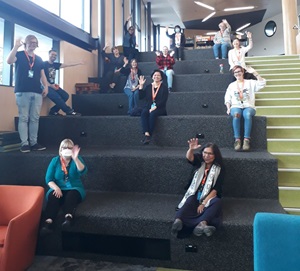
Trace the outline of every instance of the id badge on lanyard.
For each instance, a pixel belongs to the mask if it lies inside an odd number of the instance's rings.
[[[29,78],[33,78],[34,74],[34,71],[33,70],[29,70],[28,72],[28,76]]]

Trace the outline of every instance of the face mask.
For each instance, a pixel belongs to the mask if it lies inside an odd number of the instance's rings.
[[[72,155],[72,150],[70,149],[64,149],[61,151],[61,155],[65,157],[71,157]]]
[[[175,32],[178,33],[180,32],[180,29],[179,28],[175,28]]]

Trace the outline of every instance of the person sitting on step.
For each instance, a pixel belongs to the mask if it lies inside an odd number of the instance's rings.
[[[87,173],[87,168],[83,160],[79,155],[80,149],[77,144],[76,146],[71,139],[64,139],[59,146],[59,155],[53,158],[50,163],[47,170],[45,179],[47,184],[50,188],[46,194],[47,203],[45,211],[45,220],[41,229],[40,234],[43,236],[53,232],[54,229],[53,224],[61,206],[63,210],[65,218],[64,222],[62,224],[62,229],[69,229],[74,220],[74,215],[77,205],[85,198],[86,194],[80,177]]]
[[[179,204],[171,230],[172,235],[181,238],[186,237],[192,233],[197,236],[200,236],[204,234],[207,236],[211,236],[222,223],[222,204],[221,200],[222,194],[222,187],[225,174],[225,170],[221,153],[217,145],[213,143],[206,143],[202,148],[197,138],[193,138],[188,141],[189,147],[186,154],[187,161],[197,168],[192,179],[191,183],[185,195]],[[195,153],[193,152],[200,149],[200,153]]]
[[[166,36],[168,36],[172,41],[172,43],[170,47],[175,53],[175,58],[179,61],[181,61],[183,58],[183,51],[185,46],[185,42],[186,42],[184,33],[182,33],[181,28],[179,25],[176,25],[174,29],[174,33],[170,35],[168,32],[168,25],[166,28]]]
[[[57,84],[55,84],[56,70],[63,68],[80,65],[84,65],[84,62],[82,61],[66,63],[59,63],[55,61],[57,57],[57,52],[52,49],[49,52],[49,60],[44,62],[44,68],[48,83],[48,92],[47,97],[55,104],[50,110],[49,115],[56,116],[63,116],[59,112],[61,109],[66,115],[75,116],[81,116],[81,114],[77,112],[66,104],[66,102],[69,98],[69,94]]]
[[[252,126],[252,117],[256,114],[255,105],[255,92],[260,90],[266,86],[266,80],[258,75],[256,80],[248,79],[244,79],[244,71],[243,67],[237,65],[232,68],[232,72],[236,79],[236,81],[230,83],[226,91],[224,99],[227,110],[227,114],[232,116],[233,121],[232,123],[235,141],[234,144],[234,149],[238,152],[241,148],[245,151],[250,151],[250,138]],[[242,116],[244,119],[244,133],[243,148],[241,141],[241,120]]]
[[[170,93],[172,91],[173,79],[174,72],[173,70],[173,66],[175,63],[174,55],[174,51],[171,51],[170,54],[167,46],[165,46],[162,48],[162,52],[157,51],[156,54],[156,64],[157,64],[159,69],[164,72],[167,78],[168,89]]]
[[[230,67],[231,71],[234,66],[238,65],[244,68],[245,72],[244,75],[244,79],[252,79],[256,80],[257,78],[255,77],[259,74],[250,66],[247,66],[245,62],[245,57],[248,52],[252,49],[253,45],[252,37],[252,33],[251,32],[247,32],[247,37],[249,41],[249,44],[245,47],[241,46],[240,44],[240,40],[237,38],[233,40],[233,49],[229,50],[228,55],[228,60]],[[235,76],[234,79],[235,81]]]
[[[136,60],[132,59],[130,63],[130,67],[128,67],[128,60],[125,56],[124,60],[124,64],[120,71],[120,72],[126,76],[127,76],[127,80],[124,88],[124,92],[128,97],[129,104],[128,107],[128,114],[131,115],[134,109],[138,107],[139,95],[139,87],[138,82],[139,84],[139,78],[142,74],[141,70],[138,68],[138,64]]]
[[[151,75],[153,82],[145,87],[143,90],[146,80],[144,76],[140,76],[139,81],[139,91],[140,99],[145,98],[145,104],[142,111],[141,116],[141,120],[144,137],[141,142],[145,145],[150,143],[154,130],[157,118],[160,116],[167,115],[166,105],[168,98],[168,93],[169,95],[168,89],[166,85],[162,83],[163,73],[161,70],[155,70]]]
[[[120,71],[123,65],[124,61],[124,56],[120,54],[118,47],[112,47],[111,52],[113,53],[106,53],[106,51],[105,51],[109,46],[110,45],[106,44],[101,53],[102,57],[108,61],[105,63],[106,67],[106,72],[103,76],[102,84],[102,88],[104,92],[115,92],[115,89],[118,84],[120,80],[120,75],[121,77]]]
[[[213,41],[214,42],[213,49],[215,59],[219,59],[219,54],[221,50],[221,55],[222,59],[226,59],[228,54],[228,51],[231,47],[231,27],[227,21],[228,20],[223,19],[221,23],[219,25],[220,30],[215,34]]]

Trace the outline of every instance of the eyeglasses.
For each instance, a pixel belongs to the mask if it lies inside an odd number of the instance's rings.
[[[215,153],[207,152],[204,151],[203,154],[209,156],[213,156],[214,154]]]
[[[240,71],[235,71],[234,74],[238,74],[243,72],[239,70]]]

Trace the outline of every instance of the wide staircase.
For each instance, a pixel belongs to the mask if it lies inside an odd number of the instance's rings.
[[[295,214],[300,214],[300,62],[299,55],[294,55],[290,56],[251,57],[246,60],[249,65],[254,67],[268,82],[266,88],[256,94],[257,115],[267,116],[267,140],[268,151],[274,155],[278,161],[278,171],[279,191],[280,201],[287,212]]]
[[[208,271],[213,270],[231,271],[236,270],[253,270],[253,217],[258,212],[285,213],[278,199],[278,180],[277,159],[267,151],[267,119],[263,116],[255,116],[253,122],[251,152],[234,152],[233,147],[233,135],[230,117],[226,115],[224,100],[225,91],[232,78],[228,71],[229,67],[226,60],[214,60],[211,49],[185,50],[185,60],[175,64],[174,92],[170,94],[167,106],[168,116],[159,117],[152,144],[143,147],[140,142],[142,136],[140,118],[127,116],[128,101],[125,93],[78,95],[72,96],[74,110],[82,113],[83,117],[40,117],[39,142],[47,146],[47,151],[24,154],[18,152],[0,153],[0,184],[16,184],[43,185],[46,169],[52,157],[57,155],[59,143],[65,138],[70,138],[81,147],[81,154],[85,160],[89,171],[84,181],[87,192],[87,199],[77,208],[75,223],[71,231],[61,231],[62,216],[57,221],[55,234],[39,240],[37,253],[41,254],[91,258],[156,266]],[[185,157],[188,139],[194,136],[198,133],[204,134],[204,141],[217,143],[221,149],[227,173],[223,189],[223,227],[210,237],[203,236],[180,239],[171,236],[170,231],[175,215],[175,209],[185,192],[185,188],[192,170]],[[149,75],[155,67],[155,53],[142,53],[139,66],[147,78],[147,83],[151,82]],[[225,74],[219,74],[219,64],[224,64]]]

